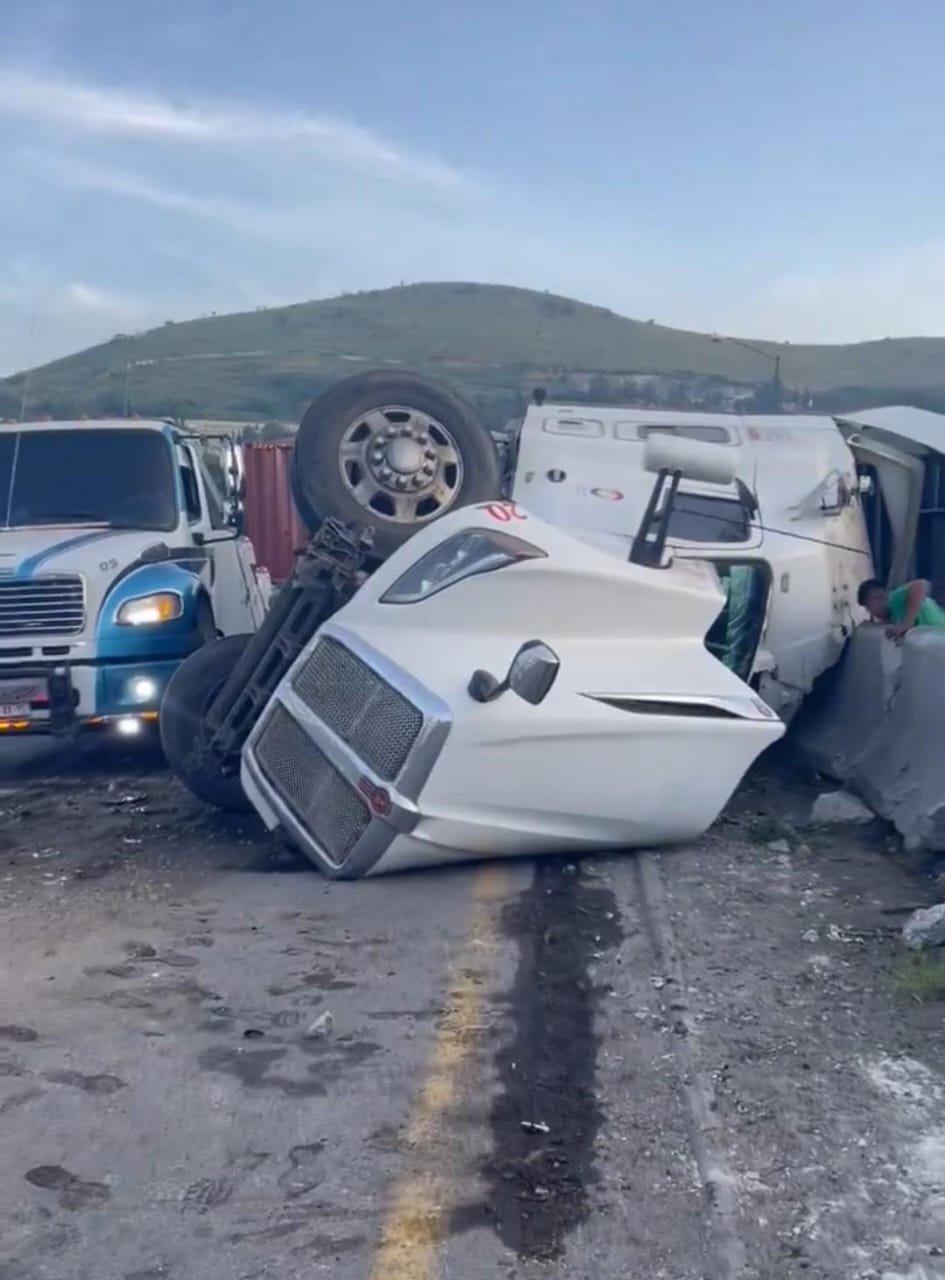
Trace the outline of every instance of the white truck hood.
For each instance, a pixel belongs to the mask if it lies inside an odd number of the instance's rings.
[[[118,530],[96,526],[81,526],[69,525],[0,529],[0,575],[26,577],[60,573],[89,573],[92,566],[109,579],[114,575],[108,571],[132,563],[148,547],[163,541],[168,536],[152,531]]]

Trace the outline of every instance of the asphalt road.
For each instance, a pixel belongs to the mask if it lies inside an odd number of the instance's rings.
[[[902,996],[901,910],[934,897],[932,888],[886,854],[882,837],[782,836],[769,811],[801,809],[807,798],[768,782],[745,794],[728,819],[695,846],[665,854],[479,866],[335,886],[270,843],[252,819],[224,820],[205,811],[162,774],[158,760],[98,745],[78,758],[40,752],[10,761],[0,792],[0,1280],[299,1280],[323,1274],[341,1280],[629,1280],[929,1279],[945,1275],[945,1087],[941,1078],[942,1008]]]

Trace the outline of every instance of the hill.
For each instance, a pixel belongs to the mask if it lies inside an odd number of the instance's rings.
[[[568,298],[509,287],[461,283],[411,285],[276,308],[174,323],[136,335],[117,335],[110,341],[0,382],[0,416],[18,416],[25,381],[28,377],[28,414],[132,413],[242,420],[297,419],[306,403],[327,383],[364,365],[410,366],[446,381],[474,400],[488,419],[497,422],[518,411],[523,395],[538,382],[564,398],[700,404],[718,408],[772,379],[774,355],[781,356],[781,382],[799,399],[826,407],[904,399],[931,407],[945,407],[945,338],[896,339],[848,345],[790,345],[751,340],[772,359],[725,339],[634,320]]]

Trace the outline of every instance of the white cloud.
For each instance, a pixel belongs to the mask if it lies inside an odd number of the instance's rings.
[[[151,303],[80,278],[60,282],[41,264],[23,260],[11,262],[0,276],[0,377],[107,339],[117,331],[152,325],[160,321],[159,302]]]
[[[141,202],[159,208],[227,226],[243,234],[270,237],[291,228],[294,218],[278,207],[269,207],[219,196],[200,195],[161,183],[141,174],[110,168],[96,164],[84,164],[59,156],[35,156],[34,166],[56,182],[72,188],[99,192]]]
[[[122,89],[86,84],[29,71],[0,67],[0,115],[74,134],[175,143],[185,146],[223,147],[257,145],[282,146],[321,153],[335,162],[370,171],[378,175],[435,188],[457,188],[464,185],[463,173],[450,165],[412,152],[357,124],[330,115],[274,110],[247,104],[176,99],[166,95],[134,93]]]
[[[85,312],[98,316],[105,316],[133,318],[140,314],[141,306],[133,300],[83,281],[75,281],[68,284],[53,296],[51,304],[54,308]]]

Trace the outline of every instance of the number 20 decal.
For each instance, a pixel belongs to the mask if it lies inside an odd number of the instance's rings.
[[[484,512],[491,518],[501,523],[508,523],[515,520],[522,521],[527,520],[527,515],[518,509],[514,502],[491,502],[480,505],[477,509]]]

